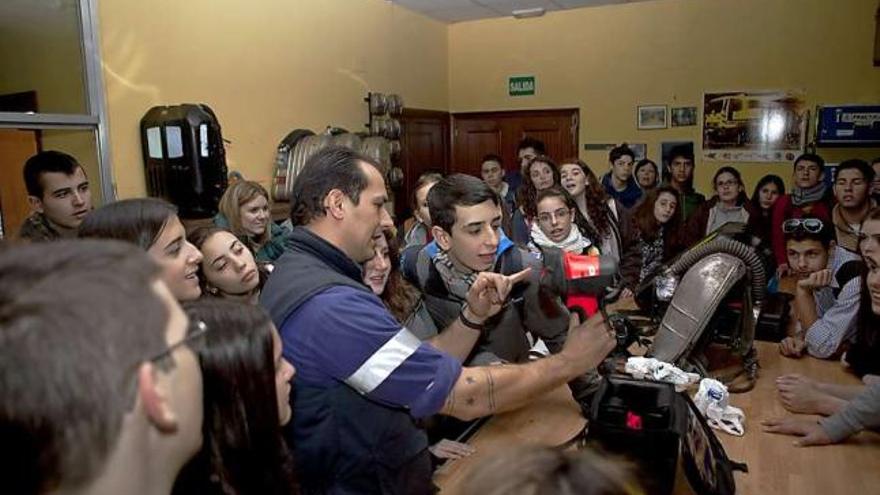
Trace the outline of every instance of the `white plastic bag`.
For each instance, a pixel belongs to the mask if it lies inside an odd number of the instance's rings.
[[[685,372],[671,364],[653,358],[637,357],[629,357],[625,366],[625,371],[637,379],[648,379],[670,383],[674,384],[676,391],[680,392],[684,390],[701,378],[697,374]]]
[[[716,380],[709,378],[705,378],[700,381],[699,388],[693,402],[706,418],[709,425],[714,428],[736,436],[744,435],[745,417],[742,410],[729,404],[729,394],[726,386]]]

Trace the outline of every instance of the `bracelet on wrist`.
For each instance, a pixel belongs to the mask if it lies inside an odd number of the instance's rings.
[[[476,322],[472,320],[468,319],[465,313],[469,306],[466,305],[462,307],[462,308],[459,314],[459,319],[463,325],[469,328],[480,331],[484,330],[485,326],[485,322]]]

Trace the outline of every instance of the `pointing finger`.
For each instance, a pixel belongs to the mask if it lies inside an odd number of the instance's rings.
[[[512,284],[518,283],[527,279],[533,269],[531,267],[527,267],[519,272],[515,274],[509,276],[509,279]]]

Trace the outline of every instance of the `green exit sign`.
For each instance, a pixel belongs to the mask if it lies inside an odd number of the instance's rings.
[[[535,94],[535,76],[510,76],[508,84],[509,96],[529,96]]]

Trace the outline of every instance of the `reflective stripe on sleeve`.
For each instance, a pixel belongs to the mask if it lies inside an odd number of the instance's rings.
[[[401,328],[401,330],[372,355],[350,376],[344,382],[362,394],[367,394],[371,392],[390,376],[397,368],[417,350],[422,342],[406,328]]]

